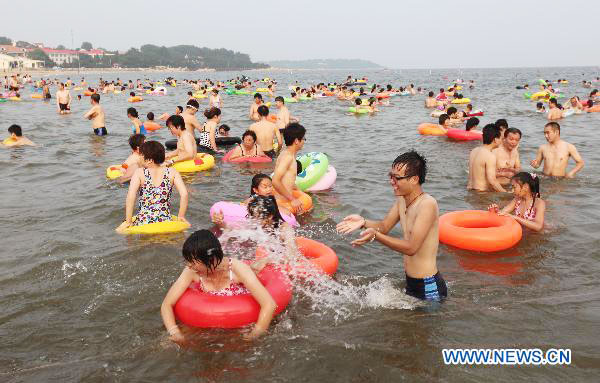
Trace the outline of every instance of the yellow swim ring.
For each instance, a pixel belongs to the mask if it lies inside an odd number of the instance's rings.
[[[124,173],[126,169],[123,165],[117,164],[119,165],[113,165],[109,166],[106,170],[106,177],[109,179],[115,179],[121,177]]]
[[[258,88],[257,87],[256,92],[267,92],[270,90],[267,88]]]
[[[458,86],[458,85],[454,87],[450,86],[452,87],[448,87],[448,91],[449,90],[452,88],[454,88],[456,90],[462,90],[463,88],[462,86]]]
[[[21,98],[20,97],[16,97],[15,96],[7,98],[12,101],[21,101]]]
[[[159,222],[136,226],[131,226],[123,230],[121,234],[153,234],[170,233],[174,233],[181,232],[187,229],[192,225],[184,221],[179,221],[176,216],[172,216],[172,220],[170,221]],[[133,221],[135,222],[136,217],[133,217]]]
[[[42,99],[43,97],[43,95],[39,93],[33,93],[35,94],[31,94],[31,98],[36,99]]]
[[[455,99],[450,102],[453,104],[467,104],[471,102],[472,101],[468,98],[463,98],[459,99]]]
[[[209,154],[205,153],[197,153],[195,160],[190,160],[176,162],[171,166],[179,172],[183,173],[204,171],[212,168],[215,164],[215,160],[213,156]],[[173,160],[177,161],[177,156]]]

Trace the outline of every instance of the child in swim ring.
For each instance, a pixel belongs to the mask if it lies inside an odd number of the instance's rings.
[[[514,175],[511,180],[513,188],[513,194],[515,197],[511,202],[500,211],[497,204],[493,204],[488,207],[488,211],[498,213],[499,215],[512,217],[525,227],[538,232],[542,230],[544,225],[545,203],[540,197],[539,184],[539,178],[536,173],[521,172]]]
[[[140,148],[145,141],[145,135],[141,134],[133,134],[129,139],[129,144],[132,150],[131,154],[128,157],[125,162],[121,165],[125,172],[117,181],[122,184],[129,181],[135,172],[139,167],[143,166],[144,159],[140,151]]]
[[[543,103],[544,102],[538,102],[536,105],[536,112],[539,113],[546,113],[546,109]]]
[[[475,117],[472,117],[468,119],[465,126],[466,131],[476,131],[478,127],[479,123],[479,119]]]
[[[236,295],[250,293],[260,305],[260,313],[252,331],[244,335],[245,339],[257,338],[266,332],[272,320],[276,307],[276,303],[270,294],[259,280],[255,273],[259,271],[264,267],[266,260],[249,265],[231,257],[225,257],[219,240],[209,230],[200,230],[191,234],[184,243],[182,253],[186,265],[179,277],[167,293],[161,305],[161,317],[169,335],[170,340],[179,344],[186,344],[186,339],[176,322],[174,312],[174,307],[178,300],[192,283],[196,283],[202,291],[216,295]]]

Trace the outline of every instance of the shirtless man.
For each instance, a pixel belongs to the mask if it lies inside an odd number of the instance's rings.
[[[92,120],[92,126],[94,133],[98,136],[103,136],[107,135],[107,131],[105,127],[105,116],[103,108],[100,105],[100,95],[97,93],[95,93],[90,96],[90,102],[92,107],[83,117]]]
[[[428,108],[433,108],[437,107],[438,103],[434,96],[434,92],[432,91],[431,90],[428,94],[428,96],[425,101],[425,107]]]
[[[557,101],[554,97],[549,100],[549,106],[548,117],[547,115],[548,120],[556,120],[561,119],[563,118],[563,114],[562,110],[558,108]]]
[[[522,134],[520,130],[516,128],[507,128],[504,133],[504,137],[500,146],[492,151],[496,158],[496,175],[498,182],[502,185],[510,184],[512,176],[513,176],[520,171],[520,159],[518,149],[518,147]]]
[[[537,169],[544,161],[543,173],[548,176],[552,176],[574,178],[576,173],[580,171],[584,166],[584,162],[574,145],[563,141],[560,137],[560,125],[556,122],[548,122],[544,128],[544,135],[548,143],[540,146],[535,159],[530,162],[531,166]],[[570,157],[576,162],[576,166],[571,171],[567,172],[568,161]]]
[[[262,105],[258,107],[257,112],[260,118],[258,122],[253,123],[249,128],[249,130],[255,132],[257,137],[257,142],[263,153],[271,158],[275,157],[276,153],[273,147],[273,143],[275,136],[277,139],[278,147],[281,148],[283,143],[280,131],[277,125],[267,120],[269,113],[268,106]]]
[[[186,128],[186,124],[182,116],[178,115],[172,115],[167,119],[166,124],[170,131],[177,139],[177,148],[173,151],[166,153],[165,158],[169,160],[165,162],[166,166],[169,166],[176,162],[173,157],[177,156],[177,161],[193,160],[196,156],[197,152],[197,146],[194,137],[190,131]]]
[[[302,202],[298,199],[294,198],[293,191],[297,188],[295,183],[297,174],[297,169],[296,154],[303,148],[305,141],[305,135],[306,131],[304,127],[297,123],[291,123],[284,129],[283,136],[287,148],[281,152],[276,162],[274,174],[272,180],[274,191],[274,196],[279,200],[285,200],[290,201],[294,214],[298,214],[302,213]]]
[[[507,192],[498,181],[496,177],[496,158],[492,151],[500,146],[501,140],[500,130],[495,124],[488,124],[483,129],[483,145],[472,150],[469,159],[469,176],[467,188],[479,191],[488,191],[492,190],[502,192]]]
[[[18,125],[11,125],[8,130],[10,137],[0,142],[5,146],[9,147],[20,146],[37,146],[32,141],[22,135],[22,128]]]
[[[70,108],[72,99],[69,90],[65,89],[64,83],[60,83],[59,88],[56,94],[57,102],[57,107],[59,114],[67,114],[71,113]]]
[[[341,233],[350,233],[360,228],[365,229],[360,233],[360,237],[352,242],[352,246],[360,246],[369,242],[376,240],[391,249],[404,254],[404,268],[406,276],[406,294],[424,300],[433,300],[438,301],[447,296],[447,289],[446,284],[437,268],[436,258],[439,244],[438,221],[439,212],[436,200],[422,190],[427,170],[425,158],[412,150],[401,155],[394,160],[389,177],[396,197],[396,201],[384,219],[379,221],[368,220],[356,214],[345,217],[337,226],[337,231]],[[388,234],[399,221],[405,238],[400,239]]]
[[[251,130],[248,130],[243,133],[242,138],[242,143],[235,148],[233,150],[229,158],[231,160],[238,158],[247,157],[255,157],[264,156],[265,154],[257,143],[257,137],[255,132]]]
[[[291,122],[299,122],[298,118],[291,116],[282,96],[277,96],[275,99],[275,105],[279,110],[277,117],[277,122],[276,122],[278,129],[283,129]]]
[[[198,101],[194,99],[190,99],[186,104],[185,110],[181,113],[181,117],[182,117],[185,123],[185,127],[188,132],[195,138],[195,130],[201,131],[202,127],[195,115],[199,109],[199,105]]]
[[[131,154],[128,157],[122,165],[125,171],[121,177],[119,177],[118,182],[122,184],[123,183],[130,181],[135,171],[143,165],[144,159],[140,151],[140,147],[145,141],[145,136],[142,134],[133,134],[129,139],[129,144],[132,150]]]
[[[258,109],[262,104],[263,106],[263,99],[261,94],[259,93],[255,93],[254,97],[254,101],[250,107],[249,112],[249,117],[251,120],[258,121],[260,120],[260,117],[258,113]]]

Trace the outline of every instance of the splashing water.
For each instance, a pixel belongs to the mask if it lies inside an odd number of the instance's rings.
[[[392,280],[387,276],[383,276],[374,281],[368,282],[361,276],[339,276],[335,279],[321,272],[306,258],[296,249],[290,251],[279,238],[284,236],[281,230],[265,231],[260,224],[253,222],[244,222],[225,232],[219,238],[226,253],[244,260],[255,260],[255,247],[260,247],[266,251],[270,263],[285,267],[290,278],[296,296],[301,299],[308,299],[314,313],[319,316],[331,316],[336,322],[348,319],[360,314],[361,310],[378,308],[397,309],[413,309],[422,305],[421,301],[406,295],[402,290],[395,286]]]

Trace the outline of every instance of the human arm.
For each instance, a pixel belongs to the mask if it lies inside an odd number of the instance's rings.
[[[528,228],[537,232],[541,231],[544,225],[545,205],[545,201],[540,199],[536,199],[536,214],[534,220],[528,220],[512,214],[506,213],[504,211],[506,208],[501,212],[499,213],[500,215],[509,216],[513,218],[522,225]]]
[[[530,164],[533,168],[537,169],[541,164],[543,160],[543,152],[542,147],[539,147],[536,156],[536,158],[530,162]]]
[[[379,221],[372,220],[368,220],[361,216],[356,214],[350,215],[344,218],[336,227],[336,229],[339,233],[346,234],[350,233],[360,228],[373,228],[378,231],[385,233],[388,233],[397,223],[400,219],[398,212],[398,202],[396,202],[390,209],[384,219]]]
[[[180,205],[178,215],[178,220],[186,222],[188,221],[185,218],[185,214],[187,210],[189,197],[187,189],[185,185],[179,172],[174,169],[169,170],[174,173],[173,180],[174,185],[176,188],[180,196]]]
[[[508,214],[513,212],[516,205],[516,200],[514,199],[500,211],[498,205],[494,203],[488,206],[488,211],[493,213],[502,214]]]
[[[240,145],[239,145],[235,148],[234,148],[230,156],[229,155],[229,160],[240,158],[243,156],[243,153]]]
[[[411,232],[404,231],[404,239],[397,238],[378,231],[372,228],[369,228],[361,233],[362,238],[370,236],[371,240],[377,240],[384,245],[394,250],[409,256],[415,255],[421,247],[425,239],[427,234],[438,218],[438,214],[437,205],[433,199],[427,199],[422,201],[419,207],[419,211],[415,218]]]
[[[129,187],[128,192],[126,199],[126,219],[125,221],[127,226],[131,226],[134,206],[136,200],[137,194],[141,185],[141,180],[143,176],[143,169],[139,168],[135,172],[131,180]]]
[[[171,340],[179,343],[185,340],[185,339],[176,322],[173,308],[181,296],[193,281],[193,271],[186,267],[173,285],[169,289],[161,305],[161,315],[163,323],[169,334]]]
[[[257,321],[252,331],[244,337],[247,339],[252,339],[258,337],[266,332],[272,320],[278,305],[267,290],[258,279],[256,275],[249,265],[239,261],[235,260],[232,263],[232,269],[239,283],[242,283],[246,289],[250,292],[253,297],[260,305],[260,310]]]
[[[490,155],[488,159],[486,159],[485,167],[486,175],[487,182],[492,186],[495,191],[502,192],[507,192],[498,181],[496,177],[496,158],[494,155]]]
[[[215,152],[222,153],[225,151],[218,148],[216,144],[216,124],[210,124],[209,128],[208,126],[209,132],[209,136],[211,147]]]
[[[569,154],[573,159],[576,163],[576,165],[572,170],[567,173],[566,177],[569,178],[574,178],[575,174],[581,170],[584,166],[584,162],[574,145],[570,144],[569,145]]]
[[[283,148],[283,140],[282,135],[278,127],[274,123],[275,134],[277,141],[278,147],[279,149]],[[284,126],[288,126],[287,125],[289,122],[289,118],[288,121]]]
[[[95,109],[93,106],[89,111],[84,114],[84,118],[88,119],[88,120],[92,118],[95,114]]]

